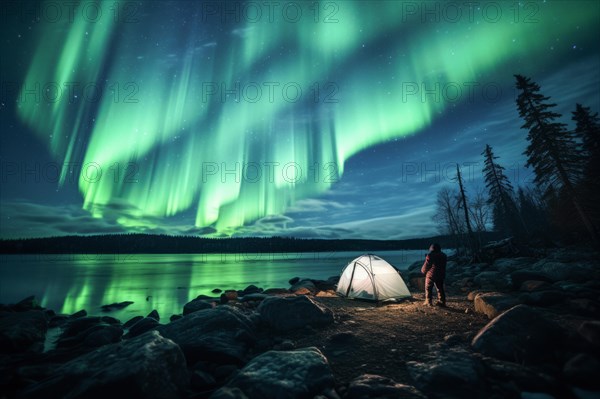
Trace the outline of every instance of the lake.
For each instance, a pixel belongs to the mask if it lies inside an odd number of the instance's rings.
[[[251,284],[264,288],[289,288],[288,280],[295,276],[322,279],[339,274],[344,265],[363,253],[359,252],[319,252],[315,253],[172,254],[76,254],[54,255],[5,255],[0,258],[0,303],[14,303],[30,295],[35,295],[42,305],[59,313],[71,314],[84,308],[91,315],[109,314],[124,321],[136,315],[146,315],[156,308],[165,322],[173,314],[181,313],[184,304],[201,294],[215,296],[211,291],[216,288],[241,290]],[[376,253],[402,271],[415,261],[424,259],[427,250],[404,250],[400,251],[382,251]],[[100,305],[132,300],[134,303],[124,309],[102,314]]]

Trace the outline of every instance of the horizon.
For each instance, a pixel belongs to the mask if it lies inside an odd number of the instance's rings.
[[[259,3],[251,3],[263,13],[248,15],[248,2],[232,2],[234,9],[225,11],[215,2],[171,2],[133,3],[127,14],[106,10],[94,17],[80,11],[52,19],[41,2],[4,4],[3,42],[2,83],[0,154],[0,239],[137,233],[194,236],[209,238],[268,237],[403,240],[444,235],[434,220],[437,193],[443,187],[455,187],[455,164],[461,166],[469,199],[485,191],[482,170],[484,145],[490,144],[514,187],[531,187],[535,173],[525,166],[526,132],[515,105],[516,92],[513,74],[523,74],[539,84],[569,127],[576,102],[600,111],[600,51],[595,24],[600,16],[600,3],[570,2],[485,3],[481,6],[455,5],[457,15],[442,1],[429,10],[416,1],[410,10],[403,2],[358,2],[294,3],[298,14],[268,13]]]

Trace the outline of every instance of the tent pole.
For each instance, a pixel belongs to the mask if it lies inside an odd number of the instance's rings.
[[[349,284],[347,289],[346,294],[345,296],[348,297],[351,287],[352,287],[353,279],[356,267],[356,262],[353,263],[353,268]]]

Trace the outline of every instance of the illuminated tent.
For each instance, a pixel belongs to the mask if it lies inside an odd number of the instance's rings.
[[[344,297],[380,301],[393,298],[401,298],[410,297],[411,295],[398,270],[388,262],[378,256],[370,254],[365,254],[353,260],[342,270],[337,289],[337,294]]]

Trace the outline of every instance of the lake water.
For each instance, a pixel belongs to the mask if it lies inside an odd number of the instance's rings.
[[[135,302],[127,308],[107,313],[124,321],[136,315],[145,315],[156,308],[165,322],[173,314],[181,313],[184,304],[201,294],[213,296],[212,289],[243,289],[251,284],[264,288],[289,288],[288,280],[295,276],[322,279],[339,274],[341,270],[349,261],[362,254],[358,252],[321,252],[317,253],[203,254],[147,254],[7,255],[0,257],[0,303],[13,303],[34,294],[44,307],[69,315],[84,308],[90,315],[103,314],[99,306],[116,302],[129,301]],[[426,250],[404,250],[400,251],[383,251],[376,253],[401,270],[405,270],[413,261],[425,259]]]

